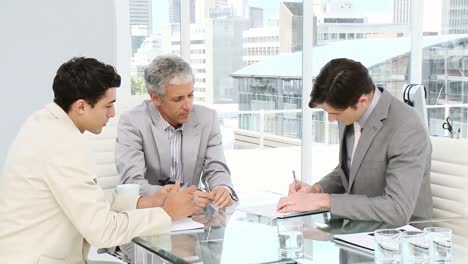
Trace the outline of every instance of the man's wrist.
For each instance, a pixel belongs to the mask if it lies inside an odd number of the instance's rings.
[[[154,203],[153,199],[152,199],[149,197],[140,196],[140,198],[138,199],[136,208],[139,209],[146,208],[155,207],[153,203]]]
[[[325,194],[321,194],[322,198],[320,199],[322,202],[321,208],[323,209],[330,210],[331,206],[331,195],[326,193]]]
[[[218,188],[223,188],[227,190],[230,195],[230,198],[235,201],[237,201],[237,197],[234,195],[233,191],[229,186],[225,185],[221,185],[216,187],[213,189],[213,191],[217,189]]]
[[[323,189],[321,187],[318,183],[316,183],[312,185],[312,192],[315,193],[323,193]]]

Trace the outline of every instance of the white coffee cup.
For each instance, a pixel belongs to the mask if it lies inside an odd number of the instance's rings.
[[[116,189],[118,195],[126,195],[130,196],[130,195],[134,196],[139,195],[139,191],[140,187],[139,184],[119,184]]]

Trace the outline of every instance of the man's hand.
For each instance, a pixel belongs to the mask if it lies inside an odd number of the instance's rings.
[[[151,196],[141,196],[138,201],[137,204],[136,208],[141,209],[141,208],[160,207],[164,204],[169,194],[172,190],[177,190],[180,188],[180,184],[176,187],[175,183],[174,185],[167,185],[155,193]]]
[[[230,193],[225,187],[221,186],[216,188],[210,193],[213,194],[213,202],[216,207],[220,208],[224,208],[229,206],[233,204],[233,200]]]
[[[194,198],[195,212],[199,212],[203,209],[207,207],[212,201],[214,197],[213,193],[203,192],[205,191],[202,191],[198,190],[194,192]]]
[[[177,181],[173,188],[169,191],[167,199],[162,207],[171,218],[173,221],[181,219],[190,216],[194,210],[195,206],[194,205],[194,192],[196,191],[196,187],[192,185],[192,186],[184,189],[180,189],[180,181]]]
[[[312,186],[309,185],[301,181],[297,181],[297,183],[293,182],[289,185],[289,192],[287,193],[291,194],[293,193],[300,192],[307,193],[312,192]]]
[[[153,201],[152,202],[152,207],[161,207],[165,202],[170,192],[174,189],[175,189],[175,185],[170,184],[172,185],[167,185],[165,186],[161,189],[151,196]]]
[[[297,192],[289,195],[280,199],[277,206],[277,211],[281,213],[311,211],[324,209],[329,210],[330,208],[330,194],[321,194],[311,193]]]

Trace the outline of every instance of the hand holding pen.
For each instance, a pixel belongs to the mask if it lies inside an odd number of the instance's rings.
[[[289,186],[289,194],[299,192],[308,192],[307,190],[310,186],[307,184],[301,181],[297,180],[294,169],[292,172],[293,180],[293,181]]]
[[[200,211],[204,208],[205,208],[212,202],[214,198],[214,194],[213,193],[202,191],[204,190],[197,189],[194,193],[194,204],[197,210],[195,211]]]
[[[293,182],[289,185],[289,189],[288,194],[297,193],[295,192],[314,193],[320,193],[322,192],[320,187],[316,184],[312,185],[307,184],[299,180],[297,180],[297,178],[295,174],[295,170],[292,171],[293,178]]]

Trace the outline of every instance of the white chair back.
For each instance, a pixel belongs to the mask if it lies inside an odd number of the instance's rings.
[[[130,109],[140,104],[144,100],[149,99],[148,95],[142,95],[140,96],[127,96],[117,97],[115,105],[116,113],[114,118],[111,118],[100,134],[96,135],[88,132],[84,134],[89,138],[90,142],[96,162],[96,166],[97,182],[105,191],[112,190],[121,182],[116,169],[114,152],[115,148],[115,141],[117,134],[117,127],[119,119],[121,113]]]
[[[452,139],[444,137],[431,137],[432,147],[431,186],[433,197],[433,218],[439,218],[468,217],[468,140],[464,139]],[[455,233],[462,234],[457,239],[468,243],[468,230],[464,230],[461,226],[453,222],[446,226],[458,231]]]

